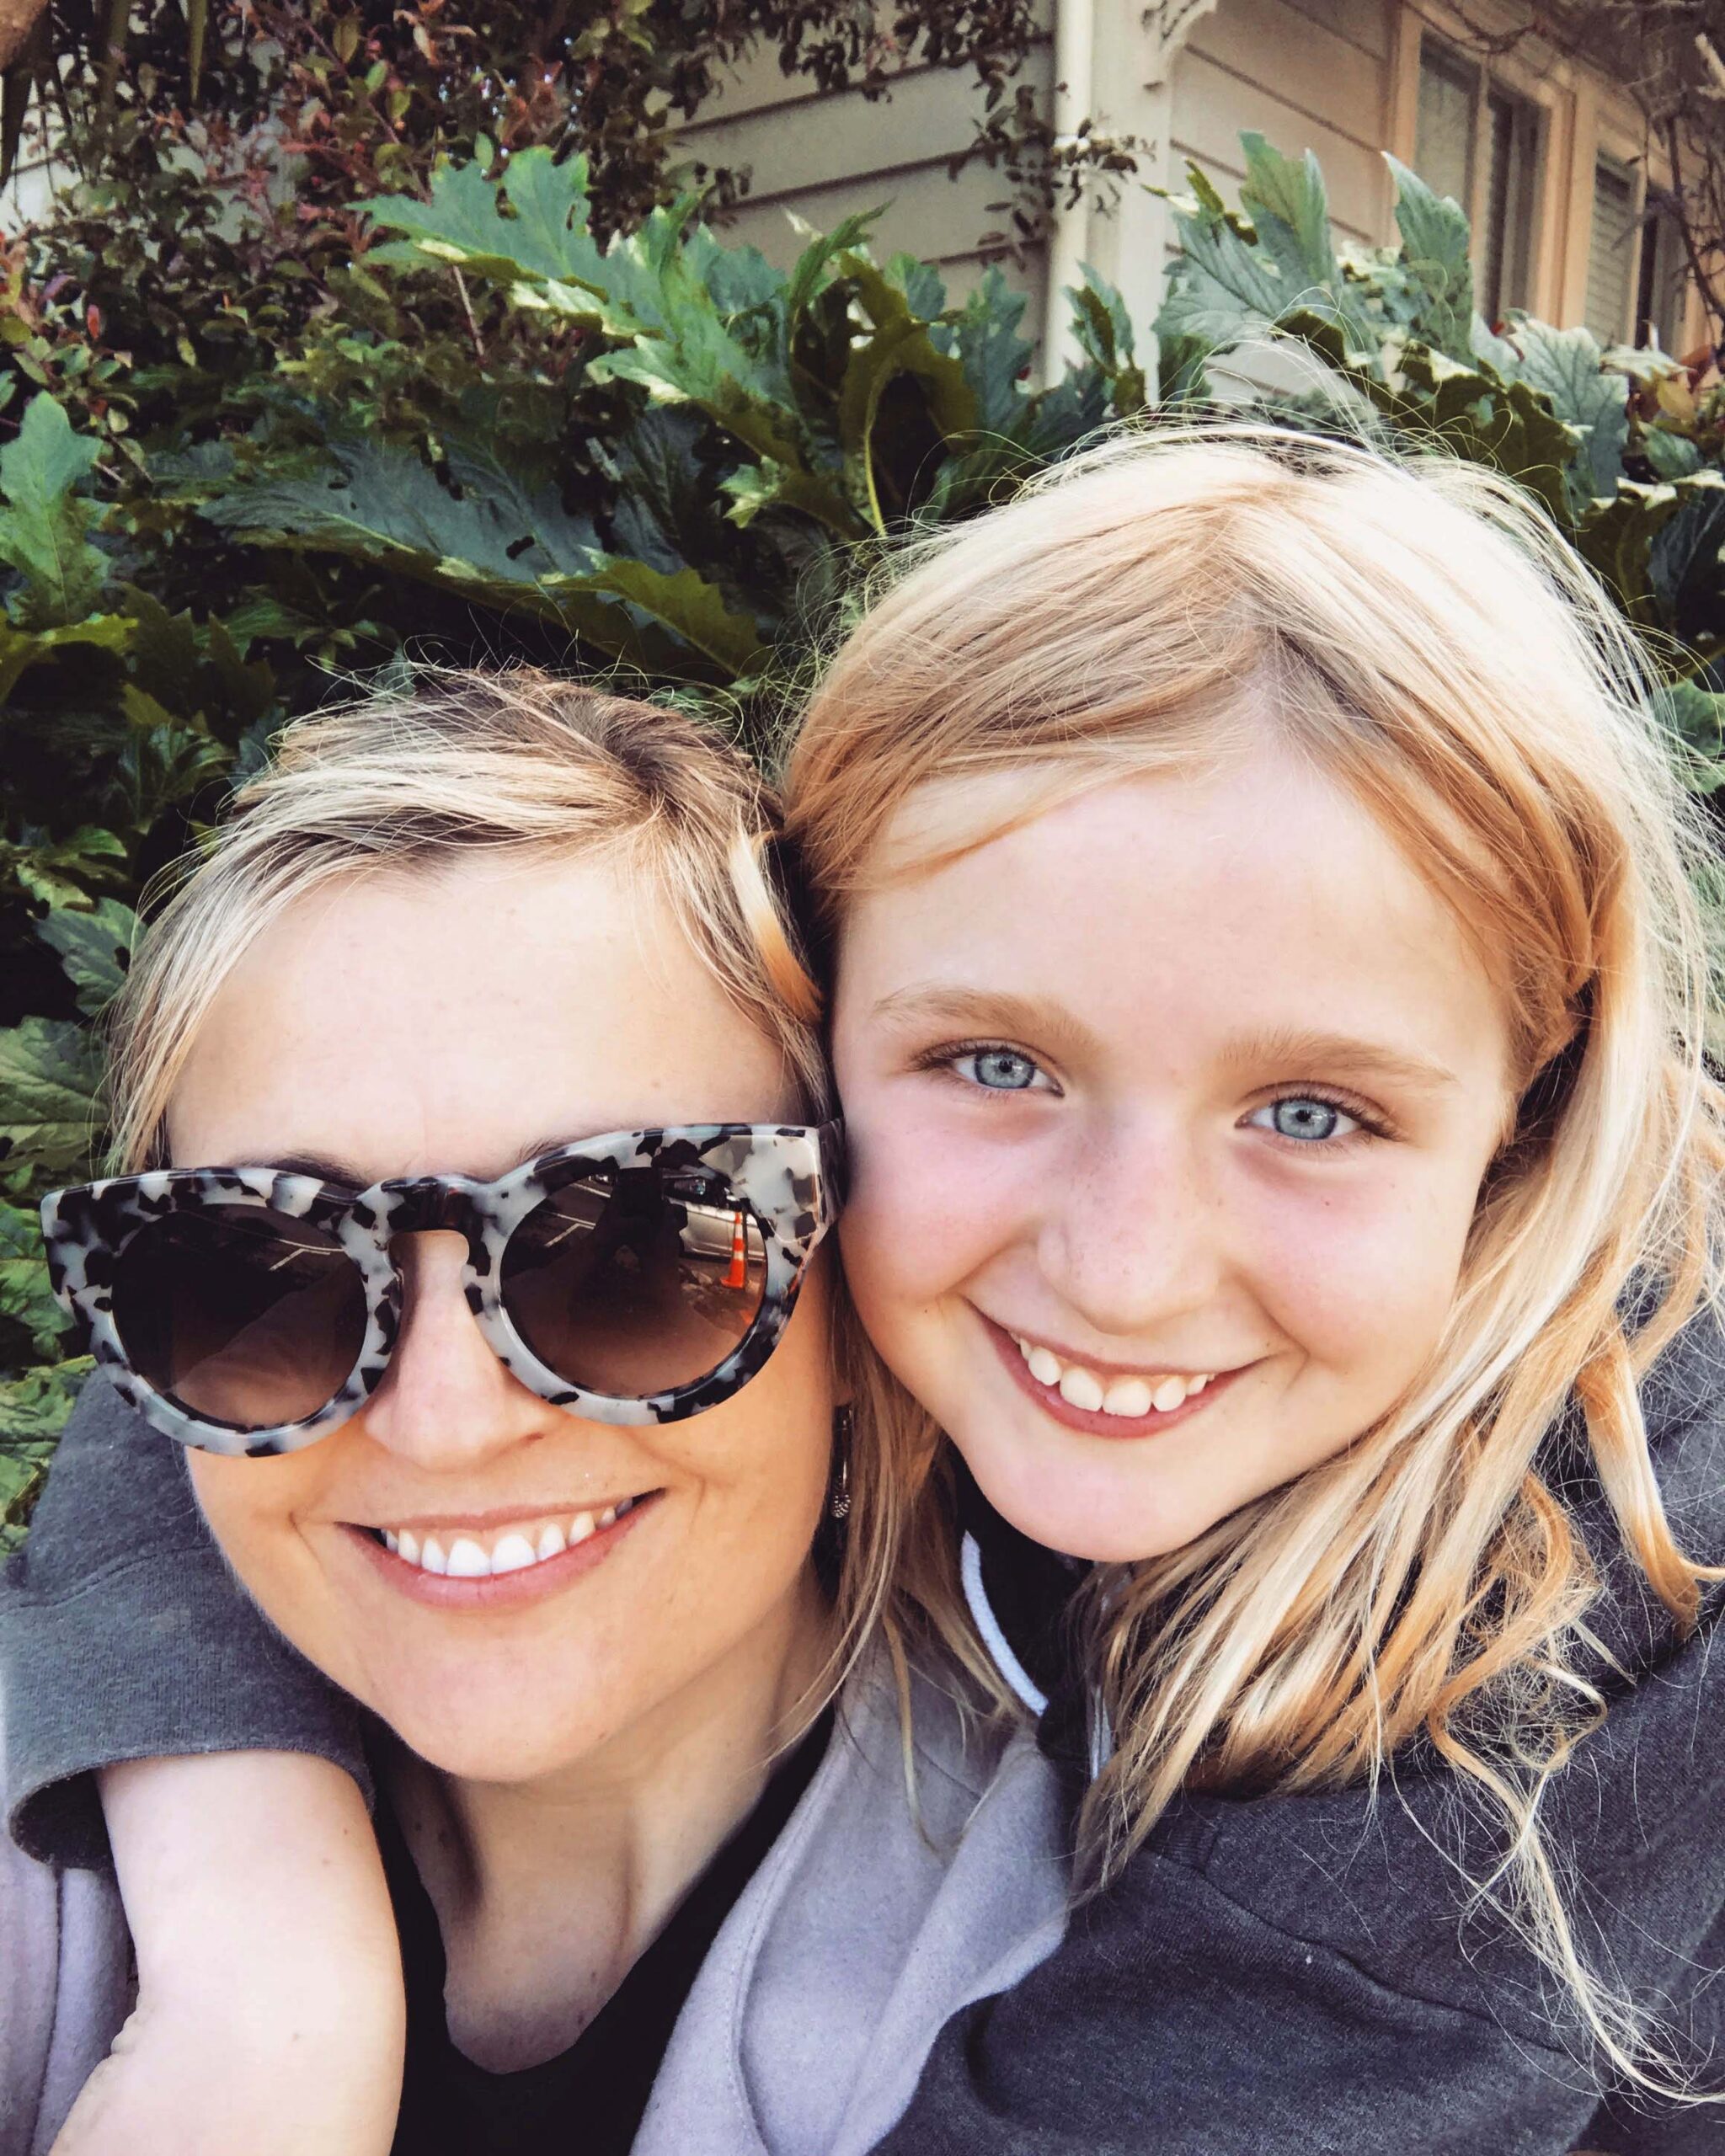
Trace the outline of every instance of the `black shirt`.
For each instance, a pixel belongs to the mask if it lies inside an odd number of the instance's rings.
[[[402,1944],[408,2004],[404,2091],[392,2156],[517,2156],[521,2150],[563,2146],[575,2121],[583,2156],[625,2156],[637,2132],[672,2030],[707,1952],[730,1910],[791,1816],[823,1757],[834,1720],[829,1709],[773,1774],[756,1806],[694,1882],[665,1926],[574,2045],[550,2060],[516,2072],[494,2074],[467,2060],[450,2039],[444,2001],[446,1962],[438,1919],[392,1812],[380,1802],[378,1832]]]

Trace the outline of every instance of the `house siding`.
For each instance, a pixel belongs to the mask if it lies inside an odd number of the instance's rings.
[[[718,94],[677,136],[680,152],[708,164],[750,168],[751,189],[728,227],[732,237],[756,245],[773,262],[788,266],[803,244],[788,212],[822,230],[859,209],[882,208],[873,241],[879,253],[907,251],[939,264],[955,299],[974,286],[1008,227],[1009,183],[1001,173],[975,162],[949,179],[948,164],[973,141],[984,96],[966,72],[911,62],[893,77],[889,97],[871,101],[855,90],[825,95],[780,72],[775,54],[756,50],[734,68]],[[1044,251],[1038,246],[1001,264],[1011,281],[1032,297],[1031,321],[1039,320]],[[1028,55],[1023,75],[1047,110],[1054,82],[1051,46],[1044,32]]]

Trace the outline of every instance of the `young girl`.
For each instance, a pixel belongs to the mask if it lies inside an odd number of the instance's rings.
[[[852,1291],[877,1346],[969,1468],[963,1567],[980,1630],[1071,1777],[1080,1898],[1064,1944],[1031,1976],[948,2025],[889,2148],[1121,2151],[1701,2149],[1722,2134],[1709,2063],[1725,1948],[1724,1748],[1707,1653],[1725,1513],[1717,1448],[1718,1100],[1701,1063],[1706,958],[1685,876],[1688,829],[1628,642],[1589,582],[1508,491],[1463,472],[1241,428],[1112,446],[927,549],[836,656],[790,762],[791,820],[836,958],[831,1036],[854,1162],[843,1245]],[[210,1760],[136,1769],[146,1812]],[[244,1742],[244,1714],[204,1713],[205,1742]]]

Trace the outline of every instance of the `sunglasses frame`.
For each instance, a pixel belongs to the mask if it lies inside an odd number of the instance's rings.
[[[539,1397],[592,1421],[628,1425],[677,1422],[729,1399],[762,1369],[784,1332],[812,1256],[838,1214],[843,1181],[842,1125],[833,1120],[820,1125],[699,1124],[611,1133],[571,1142],[488,1182],[454,1173],[386,1179],[362,1190],[266,1166],[191,1167],[108,1178],[52,1193],[40,1204],[51,1282],[61,1305],[87,1331],[93,1357],[120,1394],[157,1429],[189,1447],[227,1455],[267,1456],[294,1452],[326,1435],[361,1408],[382,1380],[400,1328],[403,1283],[389,1252],[395,1235],[451,1229],[467,1240],[463,1284],[478,1325],[500,1363]],[[724,1188],[716,1202],[752,1216],[764,1241],[766,1277],[761,1305],[739,1344],[705,1377],[639,1398],[601,1394],[572,1383],[538,1359],[515,1329],[498,1289],[504,1250],[518,1225],[558,1191],[595,1172],[665,1166],[668,1154],[674,1171]],[[345,1382],[323,1407],[302,1419],[253,1430],[200,1417],[152,1385],[132,1367],[116,1324],[110,1291],[115,1262],[137,1232],[167,1216],[216,1205],[267,1208],[333,1233],[362,1274],[368,1325],[358,1358]]]

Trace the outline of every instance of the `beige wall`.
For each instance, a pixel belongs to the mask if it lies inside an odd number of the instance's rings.
[[[855,91],[823,97],[803,77],[785,78],[773,54],[757,51],[733,72],[719,96],[679,133],[679,143],[693,159],[752,168],[752,189],[729,230],[782,265],[793,259],[802,243],[786,212],[825,230],[852,211],[884,205],[873,243],[883,256],[902,248],[941,266],[951,297],[962,297],[982,274],[985,235],[1007,228],[1001,204],[1011,190],[1004,174],[977,163],[949,179],[948,162],[972,141],[983,99],[968,75],[913,61],[896,74],[889,98],[871,102]],[[1044,253],[1038,248],[1024,263],[1001,264],[1012,282],[1031,296],[1027,327],[1039,324]],[[1045,103],[1053,82],[1051,49],[1044,35],[1028,56],[1024,76]]]
[[[1172,67],[1171,145],[1177,173],[1193,160],[1231,196],[1244,170],[1238,141],[1242,131],[1255,128],[1289,155],[1315,150],[1324,174],[1338,237],[1361,243],[1388,237],[1393,190],[1380,152],[1389,141],[1397,8],[1394,0],[1221,0],[1196,23]]]

